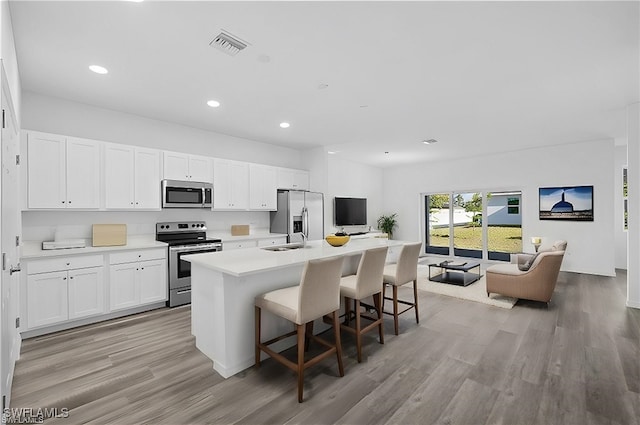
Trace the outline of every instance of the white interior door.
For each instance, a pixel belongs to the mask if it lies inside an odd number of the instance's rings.
[[[1,296],[0,333],[1,340],[0,357],[0,390],[4,401],[8,407],[12,380],[14,364],[19,354],[20,344],[20,339],[16,321],[18,316],[19,296],[19,270],[21,230],[21,218],[19,209],[18,174],[17,155],[19,151],[19,142],[17,126],[7,83],[6,75],[2,66],[1,73],[1,101],[2,111],[1,152],[1,186],[0,207],[1,211],[0,240],[2,255],[2,269],[0,281]]]

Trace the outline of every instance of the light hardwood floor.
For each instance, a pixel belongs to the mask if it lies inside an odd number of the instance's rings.
[[[393,335],[393,321],[385,318],[385,345],[378,345],[375,332],[364,337],[363,363],[357,364],[354,337],[343,333],[345,376],[339,379],[333,357],[308,370],[305,379],[305,403],[297,403],[295,375],[283,366],[267,359],[259,370],[249,369],[224,381],[212,368],[211,362],[195,348],[190,331],[190,308],[163,309],[24,341],[14,380],[12,407],[54,407],[70,409],[69,418],[45,421],[66,424],[93,423],[134,424],[140,423],[349,424],[629,424],[640,425],[640,310],[625,308],[626,277],[622,271],[616,279],[563,272],[548,310],[543,304],[519,301],[512,311],[420,291],[420,326],[410,312],[401,316],[400,336]]]

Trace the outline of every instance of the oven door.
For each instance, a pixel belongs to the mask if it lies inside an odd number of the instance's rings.
[[[191,268],[191,263],[182,259],[182,256],[200,253],[214,252],[221,251],[222,247],[220,243],[213,243],[211,244],[203,244],[169,247],[169,289],[176,289],[190,286]]]

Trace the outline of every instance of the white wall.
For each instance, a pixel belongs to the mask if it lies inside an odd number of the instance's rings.
[[[301,168],[301,151],[221,134],[190,127],[96,107],[79,103],[28,92],[23,92],[23,124],[21,128],[125,144],[142,146],[221,158],[233,159],[293,168]]]
[[[614,205],[614,227],[615,249],[615,265],[616,269],[627,269],[627,232],[623,228],[623,216],[622,171],[623,167],[627,166],[627,146],[615,146],[614,173],[615,188],[614,195],[615,200]]]
[[[18,128],[21,128],[21,89],[16,52],[11,19],[9,2],[6,0],[2,0],[0,4],[0,52],[2,61],[7,77],[11,94],[12,101],[18,124]]]
[[[473,192],[483,190],[522,190],[522,201],[523,249],[533,250],[525,243],[532,236],[543,236],[543,245],[549,245],[558,239],[568,240],[568,249],[563,262],[563,270],[604,275],[615,275],[614,254],[615,246],[613,233],[614,213],[614,140],[605,140],[541,148],[447,161],[402,166],[384,169],[384,206],[398,211],[400,224],[396,238],[406,240],[421,240],[421,192],[446,192],[456,190]],[[538,188],[550,186],[569,186],[574,185],[594,185],[594,222],[580,222],[540,221],[538,217]]]
[[[628,164],[629,168],[628,173],[629,185],[628,200],[629,204],[628,233],[628,261],[627,284],[627,306],[640,308],[640,183],[640,140],[640,104],[637,103],[629,106],[628,111],[628,143],[627,147],[628,151]]]

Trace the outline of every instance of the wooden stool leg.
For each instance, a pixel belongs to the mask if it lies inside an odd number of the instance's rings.
[[[415,280],[413,281],[414,301],[414,305],[416,320],[417,323],[419,323],[419,319],[418,302],[417,283],[417,280]]]
[[[356,333],[357,359],[358,363],[362,361],[362,341],[361,328],[360,305],[360,300],[356,299],[355,302],[355,318],[356,322],[355,327]]]
[[[305,347],[305,352],[308,352],[310,346],[311,338],[313,334],[314,321],[313,321],[306,323],[306,330]]]
[[[351,304],[351,299],[347,297],[344,298],[345,304],[345,317],[344,324],[348,326],[350,324]]]
[[[338,311],[333,311],[333,324],[335,336],[335,341],[337,357],[338,362],[339,374],[340,377],[344,376],[344,371],[342,357],[342,349],[340,335],[340,327],[339,320]]]
[[[261,351],[259,347],[261,335],[261,308],[255,306],[254,310],[255,312],[255,365],[258,369],[260,367],[260,363]]]
[[[392,285],[393,287],[393,309],[394,323],[394,327],[395,335],[399,335],[398,310],[398,288],[396,285]]]
[[[374,303],[378,317],[379,322],[378,326],[379,332],[379,339],[381,344],[384,344],[384,337],[382,317],[382,304],[383,300],[381,292],[373,295]]]
[[[300,404],[303,400],[304,369],[304,356],[305,334],[306,325],[297,325],[297,363],[298,385],[298,401]]]

